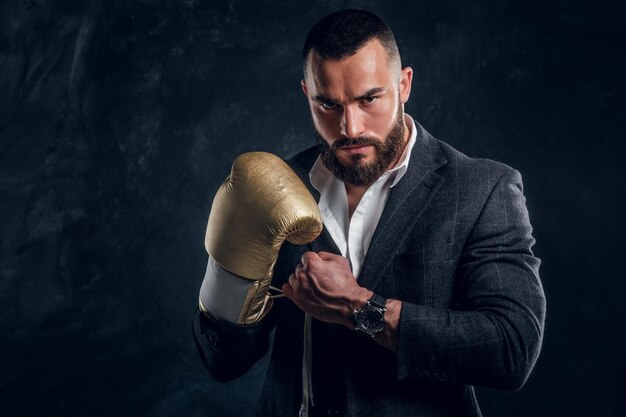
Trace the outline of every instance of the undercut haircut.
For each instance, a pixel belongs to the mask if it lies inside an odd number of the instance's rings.
[[[373,13],[367,11],[354,9],[347,9],[335,12],[325,17],[313,26],[306,38],[302,52],[303,62],[303,70],[306,78],[308,57],[313,49],[322,59],[338,61],[353,55],[370,40],[376,39],[380,42],[387,52],[390,66],[397,66],[398,72],[401,68],[400,55],[395,38],[389,26]]]

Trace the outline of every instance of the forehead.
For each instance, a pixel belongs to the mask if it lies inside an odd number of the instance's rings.
[[[378,40],[372,40],[367,43],[353,55],[340,60],[325,60],[312,50],[307,62],[307,77],[306,82],[309,89],[315,94],[321,94],[328,97],[334,98],[355,97],[372,88],[379,87],[390,87],[394,79],[394,75],[389,60],[388,53]]]

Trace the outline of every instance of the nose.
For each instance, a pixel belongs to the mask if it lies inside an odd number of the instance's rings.
[[[346,137],[351,139],[359,136],[363,134],[365,129],[364,124],[363,116],[358,108],[359,107],[345,106],[344,108],[342,121],[341,122],[341,134]]]

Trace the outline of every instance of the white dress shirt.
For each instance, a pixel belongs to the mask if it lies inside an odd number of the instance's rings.
[[[383,173],[379,179],[368,188],[356,208],[351,218],[349,218],[347,194],[344,183],[333,175],[331,171],[326,168],[318,157],[309,174],[311,184],[320,194],[319,207],[324,225],[344,257],[350,261],[353,274],[357,279],[360,271],[375,229],[388,199],[391,188],[397,184],[406,172],[411,154],[416,138],[416,128],[412,118],[405,114],[405,121],[410,130],[409,141],[396,165],[391,169]],[[251,282],[231,274],[210,258],[200,292],[200,301],[204,309],[216,318],[236,323],[246,293]]]

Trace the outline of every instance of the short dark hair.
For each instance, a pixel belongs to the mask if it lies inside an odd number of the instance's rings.
[[[377,39],[387,51],[391,64],[395,61],[400,63],[400,56],[395,38],[389,26],[379,17],[368,11],[353,9],[347,9],[332,13],[315,24],[309,32],[305,41],[302,53],[304,72],[306,74],[307,59],[312,49],[324,59],[340,60],[353,55],[366,43],[373,39]]]

